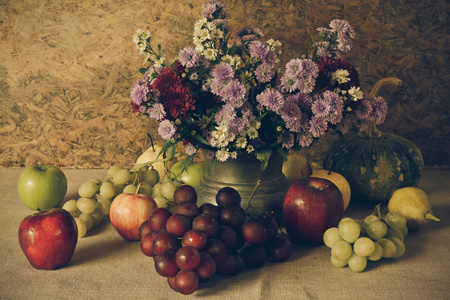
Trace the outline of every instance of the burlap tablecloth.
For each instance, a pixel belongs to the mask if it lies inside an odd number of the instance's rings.
[[[294,253],[287,263],[267,263],[262,269],[248,269],[234,277],[216,275],[209,281],[201,285],[198,291],[188,297],[172,292],[164,278],[159,276],[154,269],[153,259],[141,254],[138,242],[127,242],[118,235],[108,221],[89,232],[88,236],[79,240],[72,261],[63,268],[52,271],[36,270],[30,265],[19,247],[17,231],[21,220],[32,212],[22,204],[17,195],[16,182],[22,169],[0,169],[1,199],[0,226],[1,230],[0,247],[0,299],[188,299],[192,298],[209,299],[403,299],[450,299],[449,279],[450,257],[449,253],[450,237],[450,171],[425,170],[419,186],[428,193],[436,215],[444,221],[433,223],[419,231],[408,235],[406,242],[406,254],[399,259],[384,259],[378,262],[369,262],[367,269],[361,273],[354,273],[349,268],[339,269],[330,264],[330,251],[326,246],[314,247],[295,245]],[[69,185],[67,197],[75,197],[79,185],[86,180],[94,178],[105,179],[106,170],[64,169]],[[372,211],[374,205],[359,205],[352,203],[344,216],[363,217]]]

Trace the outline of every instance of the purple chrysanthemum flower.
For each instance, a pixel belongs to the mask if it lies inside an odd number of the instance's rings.
[[[282,139],[282,147],[286,148],[287,149],[291,149],[294,145],[295,140],[294,136],[295,135],[290,132],[285,132]]]
[[[312,99],[310,95],[305,93],[295,93],[297,94],[293,94],[288,97],[287,100],[291,101],[295,101],[295,103],[299,106],[302,111],[309,111],[311,108],[312,103]]]
[[[271,81],[274,75],[274,72],[272,68],[267,64],[265,64],[263,63],[256,68],[255,73],[257,80],[262,83],[266,83]]]
[[[281,91],[284,93],[290,93],[295,92],[298,88],[298,78],[288,73],[284,73],[281,78]]]
[[[360,102],[355,112],[355,114],[359,119],[363,120],[367,120],[371,119],[371,115],[373,110],[371,102],[367,97],[364,97]]]
[[[311,107],[312,112],[316,117],[323,118],[327,117],[328,115],[331,111],[331,106],[330,99],[328,98],[317,96],[313,103]]]
[[[270,88],[269,88],[260,93],[256,98],[257,100],[261,105],[266,106],[273,111],[277,112],[278,111],[283,107],[285,101],[284,100],[283,96],[278,90]]]
[[[250,25],[244,25],[235,34],[237,38],[241,43],[250,42],[264,36],[263,32],[261,30],[254,26]]]
[[[227,104],[222,107],[222,109],[216,114],[215,118],[215,122],[218,124],[220,124],[223,122],[227,123],[231,122],[235,117],[236,119],[236,112],[233,106],[228,104]]]
[[[147,96],[149,92],[149,90],[146,84],[140,84],[141,81],[139,81],[131,88],[130,95],[133,103],[137,105],[141,105],[143,102],[147,100]]]
[[[295,103],[291,101],[292,102],[285,102],[279,113],[279,114],[285,123],[286,124],[286,128],[293,132],[299,132],[301,128],[301,122],[300,122],[302,115],[302,113],[300,109]]]
[[[177,130],[177,129],[171,121],[166,119],[167,120],[163,120],[159,125],[158,132],[162,138],[166,140],[170,140],[175,134]]]
[[[327,122],[323,119],[322,118],[313,117],[310,121],[310,129],[309,129],[313,137],[317,138],[323,135],[326,131],[328,127],[328,126]]]
[[[289,74],[289,76],[296,77],[298,77],[303,69],[302,62],[301,62],[302,60],[298,58],[294,58],[296,59],[292,59],[286,64],[285,69],[286,74]]]
[[[150,118],[155,120],[159,121],[163,120],[166,115],[166,113],[164,109],[164,106],[160,103],[156,103],[151,107],[149,108],[147,112],[148,112]]]
[[[189,155],[194,155],[197,151],[197,150],[193,144],[189,142],[188,143],[184,145],[184,149],[186,154]]]
[[[216,78],[211,83],[210,88],[212,93],[218,96],[220,96],[225,85],[225,82]]]
[[[242,131],[245,127],[247,123],[241,118],[235,118],[229,122],[229,128],[230,134],[235,135]]]
[[[229,80],[233,78],[235,74],[234,68],[228,63],[222,62],[214,67],[214,68],[211,72],[213,79],[216,79],[222,82],[228,81]]]
[[[385,120],[386,115],[388,110],[388,105],[384,98],[379,96],[374,98],[372,105],[374,112],[376,124],[382,124]]]
[[[342,113],[344,108],[344,102],[342,98],[337,94],[333,92],[329,91],[323,91],[325,92],[321,94],[324,99],[328,99],[331,108],[327,118],[328,122],[335,125],[336,124],[341,121],[342,117]]]
[[[246,99],[247,90],[246,89],[244,85],[238,80],[232,80],[227,84],[226,84],[222,90],[220,95],[223,99],[226,103],[227,102],[235,107],[239,107],[243,104]]]
[[[198,53],[194,48],[190,47],[186,47],[180,51],[179,56],[179,60],[182,65],[188,68],[190,68],[198,65],[199,61],[199,57],[200,57]]]
[[[222,1],[218,0],[212,0],[205,2],[203,5],[202,17],[211,18],[212,18],[214,13],[218,10],[225,7],[225,5]]]
[[[313,138],[312,134],[309,132],[305,132],[303,133],[302,133],[299,139],[299,145],[302,147],[309,147],[312,143],[314,139]]]

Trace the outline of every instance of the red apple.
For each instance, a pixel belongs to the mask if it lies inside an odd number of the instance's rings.
[[[68,263],[73,255],[78,239],[78,232],[76,224],[72,216],[65,210],[57,208],[52,209],[27,216],[21,223],[19,229],[19,242],[20,246],[31,265],[37,269],[42,269],[53,270]]]
[[[117,232],[125,239],[131,241],[135,241],[140,240],[139,229],[143,222],[147,221],[151,212],[158,207],[155,201],[150,196],[143,194],[133,194],[121,193],[113,200],[110,209],[110,215],[109,215],[111,223]]]
[[[331,227],[337,226],[343,214],[343,203],[342,194],[335,184],[326,179],[309,177],[294,181],[290,186],[284,196],[282,210],[287,232],[293,241],[318,245],[323,244],[323,235],[326,230]]]

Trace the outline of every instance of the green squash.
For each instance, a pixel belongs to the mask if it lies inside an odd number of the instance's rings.
[[[366,132],[355,134],[348,134],[334,143],[325,154],[323,165],[324,169],[333,171],[342,175],[347,179],[351,188],[352,201],[376,203],[387,203],[395,190],[402,187],[417,186],[424,167],[424,162],[420,150],[412,143],[406,139],[391,133],[383,133],[375,129],[375,122]],[[400,80],[392,78],[386,78],[377,83],[370,94],[375,95],[383,84],[392,83],[399,85]]]

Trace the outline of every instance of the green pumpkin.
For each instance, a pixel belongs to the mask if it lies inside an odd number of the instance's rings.
[[[352,201],[376,203],[387,203],[395,190],[404,187],[417,186],[421,176],[424,165],[423,158],[419,149],[412,143],[406,139],[391,133],[382,133],[376,129],[374,121],[367,131],[355,134],[348,134],[334,143],[325,154],[323,165],[324,169],[333,171],[342,175],[347,179],[351,188]],[[385,78],[376,83],[371,92],[371,96],[376,96],[380,88],[386,84],[394,84],[400,87],[401,81],[396,78]]]
[[[411,186],[417,186],[421,176],[424,165],[423,159],[420,150],[413,144],[407,140],[397,135],[390,133],[381,133],[380,137],[365,137],[357,134],[345,135],[343,139],[336,141],[325,154],[324,165],[324,169],[333,171],[342,175],[347,179],[351,188],[352,201],[379,203],[387,203],[395,190],[399,188]]]

